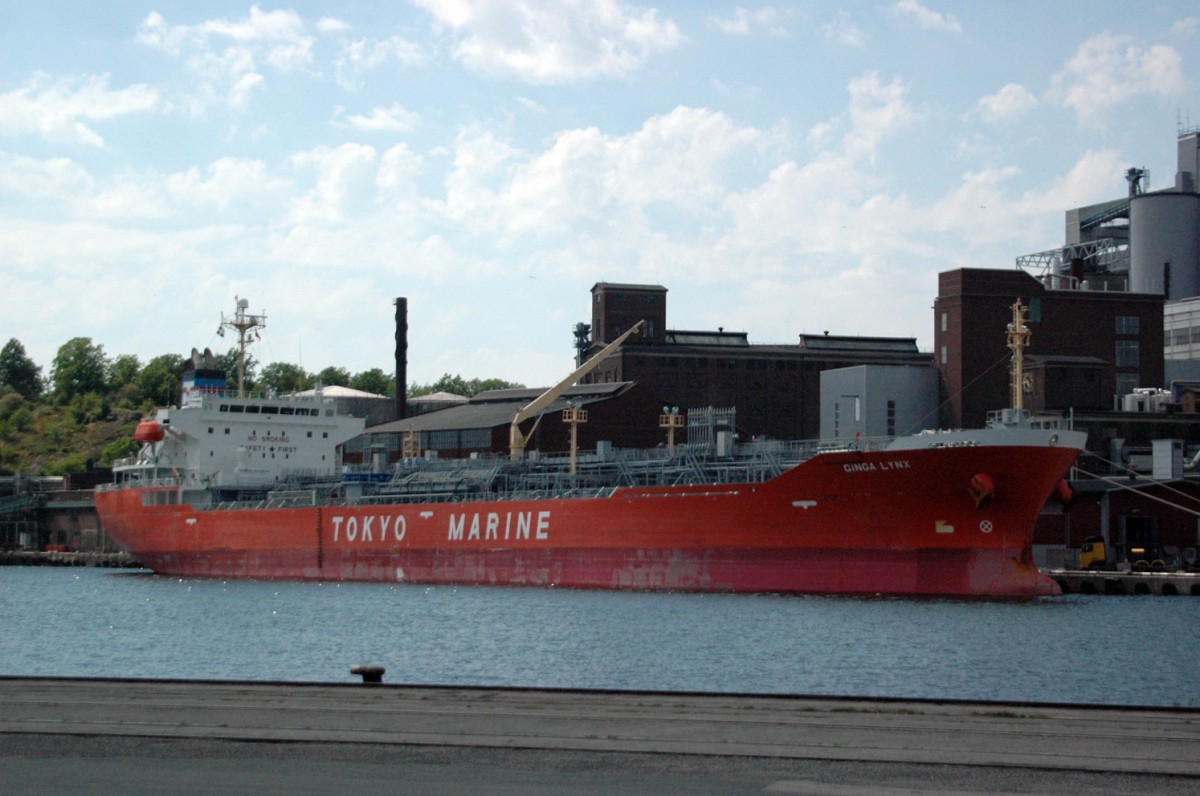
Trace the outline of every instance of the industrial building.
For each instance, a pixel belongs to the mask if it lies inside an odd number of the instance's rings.
[[[1166,384],[1143,384],[1139,387],[1162,387],[1178,380],[1200,378],[1200,232],[1200,128],[1179,129],[1177,136],[1177,171],[1170,187],[1148,191],[1149,173],[1145,168],[1129,168],[1125,176],[1129,187],[1126,196],[1066,211],[1064,246],[1017,258],[1018,267],[1039,275],[1049,288],[1112,291],[1162,295],[1164,299],[1164,347]]]
[[[634,381],[663,403],[683,409],[706,407],[735,407],[738,433],[782,439],[811,439],[821,436],[821,373],[832,369],[866,365],[930,368],[933,356],[918,349],[915,338],[868,337],[800,334],[797,342],[788,344],[751,344],[746,333],[719,329],[696,331],[667,328],[667,289],[659,285],[600,283],[593,285],[591,323],[576,325],[576,342],[580,362],[638,321],[645,321],[644,329],[584,380],[590,383]]]
[[[1163,297],[1159,295],[1088,289],[1037,279],[1023,270],[958,269],[939,274],[939,291],[934,303],[935,355],[945,388],[944,423],[953,427],[981,427],[988,413],[1010,405],[1010,355],[1003,332],[1012,320],[1011,304],[1019,300],[1028,310],[1028,325],[1032,332],[1026,355],[1025,408],[1037,411],[1110,411],[1118,407],[1116,396],[1163,384]]]
[[[599,282],[591,288],[592,323],[576,325],[578,364],[589,361],[604,346],[641,321],[640,330],[541,414],[544,420],[523,422],[531,450],[560,453],[568,448],[568,427],[557,417],[569,404],[586,409],[590,422],[575,429],[580,450],[593,450],[602,443],[623,447],[655,447],[668,438],[662,415],[677,414],[677,442],[698,436],[715,437],[717,424],[744,438],[809,439],[822,436],[822,379],[840,380],[838,401],[853,395],[864,401],[856,422],[848,403],[846,422],[830,436],[903,433],[936,424],[937,377],[930,353],[918,351],[915,339],[802,334],[794,344],[751,344],[746,332],[676,330],[667,327],[665,286]],[[391,461],[403,456],[406,436],[410,455],[467,456],[508,452],[509,426],[517,411],[540,395],[543,389],[493,391],[470,398],[416,407],[417,402],[398,395],[394,421],[372,424],[363,438],[346,446],[351,459],[365,460],[384,452]],[[395,301],[398,385],[407,366],[407,304],[402,297]],[[846,378],[858,384],[852,394]]]
[[[390,462],[407,455],[465,458],[475,455],[508,454],[510,426],[518,411],[545,392],[541,389],[492,390],[438,410],[410,416],[368,428],[364,434],[343,446],[349,460],[366,462],[383,453]],[[565,453],[570,447],[571,425],[563,420],[565,410],[582,410],[582,421],[578,412],[570,413],[576,423],[577,445],[580,450],[595,450],[604,444],[624,448],[653,448],[665,439],[658,423],[662,405],[641,386],[627,381],[573,386],[537,417],[520,424],[530,450],[549,453]]]
[[[905,436],[936,426],[938,418],[938,373],[931,365],[859,365],[822,371],[820,375],[821,407],[820,439],[845,443],[859,438]]]

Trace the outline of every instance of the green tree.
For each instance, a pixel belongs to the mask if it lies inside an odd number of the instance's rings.
[[[225,373],[229,389],[234,392],[238,387],[238,349],[235,345],[223,354],[217,356],[218,364]],[[245,387],[247,391],[258,389],[256,373],[258,364],[257,359],[248,352],[245,356]]]
[[[8,386],[27,399],[37,398],[42,393],[42,383],[40,375],[41,368],[26,356],[25,347],[14,337],[0,351],[0,386]]]
[[[87,472],[88,466],[88,462],[84,454],[74,453],[62,457],[46,466],[45,470],[46,474],[56,476],[61,476],[73,474],[79,474]]]
[[[524,385],[496,378],[484,379],[465,379],[460,375],[444,374],[440,379],[429,385],[412,385],[408,394],[413,397],[439,392],[447,392],[470,397],[489,390],[508,389],[522,389]]]
[[[512,382],[496,378],[488,379],[472,379],[467,383],[471,392],[467,395],[472,396],[484,392],[492,390],[520,389],[524,389],[525,385],[520,383]]]
[[[25,398],[19,393],[9,387],[0,387],[0,437],[8,438],[17,433],[30,430],[32,422],[32,413],[27,405]]]
[[[264,389],[282,393],[296,392],[308,389],[312,386],[312,378],[302,367],[289,363],[275,362],[265,366],[262,370],[260,381]]]
[[[110,443],[103,448],[100,459],[101,463],[107,465],[111,465],[116,460],[134,455],[138,450],[141,445],[130,437],[124,437]]]
[[[180,393],[180,382],[183,371],[188,361],[182,355],[166,354],[151,359],[140,371],[137,378],[137,384],[143,396],[155,406],[163,407],[175,404]]]
[[[395,394],[395,386],[394,379],[386,374],[379,368],[373,368],[354,375],[348,384],[351,388],[380,395],[390,396]]]
[[[91,338],[77,337],[69,341],[59,348],[53,363],[51,375],[55,399],[61,404],[69,404],[75,397],[91,393],[101,393],[105,392],[108,362],[103,350],[103,346],[92,342]]]
[[[134,407],[141,401],[141,392],[136,384],[136,380],[140,370],[140,363],[137,357],[133,355],[119,355],[109,363],[107,374],[107,383],[108,397],[115,405],[128,408]]]
[[[330,365],[315,375],[315,380],[325,386],[349,386],[351,378],[349,373],[346,369]]]
[[[125,386],[134,382],[141,368],[138,356],[125,354],[116,357],[109,362],[106,377],[109,394],[115,393]]]
[[[109,407],[101,394],[93,392],[77,395],[72,398],[70,405],[71,412],[76,424],[82,426],[103,420],[108,415]]]

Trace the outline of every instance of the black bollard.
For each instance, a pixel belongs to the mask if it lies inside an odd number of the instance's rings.
[[[386,670],[383,666],[362,664],[353,667],[350,672],[361,676],[364,683],[381,683],[384,674]]]

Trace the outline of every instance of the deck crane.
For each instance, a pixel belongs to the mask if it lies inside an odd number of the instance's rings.
[[[601,364],[604,359],[641,328],[645,321],[638,321],[629,329],[603,348],[594,356],[557,384],[517,411],[510,425],[510,456],[513,461],[520,460],[524,454],[527,438],[520,430],[520,423],[541,412],[570,387]],[[534,432],[531,428],[530,435]]]

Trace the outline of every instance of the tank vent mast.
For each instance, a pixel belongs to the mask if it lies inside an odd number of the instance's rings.
[[[1012,357],[1010,370],[1011,378],[1011,408],[1020,411],[1024,409],[1023,402],[1023,396],[1025,391],[1024,352],[1029,343],[1032,333],[1026,323],[1025,314],[1027,310],[1018,299],[1012,306],[1013,320],[1007,325],[1007,346],[1012,352]]]
[[[245,355],[247,346],[251,343],[250,333],[254,332],[254,340],[261,339],[257,332],[258,329],[265,328],[266,312],[256,315],[248,312],[249,300],[235,296],[236,304],[236,311],[234,315],[226,316],[223,312],[220,328],[236,330],[238,334],[238,358],[237,365],[238,391],[236,395],[240,398],[245,397],[244,383],[245,369]]]

